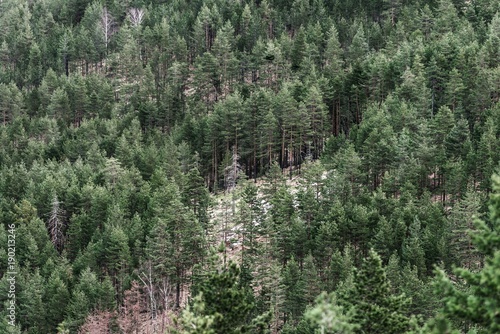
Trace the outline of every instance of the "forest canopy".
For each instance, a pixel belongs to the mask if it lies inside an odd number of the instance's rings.
[[[135,0],[2,0],[0,6],[0,333],[285,333],[499,333],[500,208],[500,2],[487,0],[293,0],[183,0],[161,1]],[[15,254],[9,249],[15,233]]]

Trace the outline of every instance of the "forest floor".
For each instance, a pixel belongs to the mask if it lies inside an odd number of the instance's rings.
[[[242,188],[240,183],[235,188],[230,191],[222,191],[211,195],[214,203],[210,213],[210,226],[214,226],[209,233],[209,244],[217,250],[223,243],[225,251],[221,253],[221,260],[227,262],[232,261],[241,265],[242,240],[243,224],[238,221],[239,204],[240,200],[238,194]],[[284,169],[283,174],[286,178],[286,185],[291,194],[296,194],[299,188],[300,184],[301,175],[293,175],[290,180],[288,170]],[[266,179],[261,177],[254,182],[258,189],[257,197],[260,201],[265,213],[269,209],[270,205],[264,198],[264,193],[262,190],[266,185]],[[249,180],[246,182],[253,182],[255,181]]]

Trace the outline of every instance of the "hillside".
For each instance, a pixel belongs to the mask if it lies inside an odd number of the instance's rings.
[[[189,0],[154,1],[150,0],[2,0],[0,8],[0,291],[0,333],[205,333],[385,333],[500,333],[498,286],[499,254],[500,68],[500,2],[487,0],[331,0]]]

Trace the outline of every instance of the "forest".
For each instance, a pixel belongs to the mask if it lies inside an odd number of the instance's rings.
[[[230,334],[234,333],[301,334],[473,334],[500,333],[500,1],[481,0],[0,0],[0,333],[21,334]]]

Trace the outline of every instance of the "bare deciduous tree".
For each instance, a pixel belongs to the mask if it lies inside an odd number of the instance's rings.
[[[142,9],[134,8],[130,8],[128,11],[128,17],[133,27],[137,27],[141,25],[144,15],[144,10]]]
[[[65,225],[65,213],[61,206],[61,202],[58,201],[57,195],[55,195],[52,204],[52,208],[47,224],[48,229],[51,240],[54,246],[59,253],[62,251],[64,244],[64,234],[63,230]]]
[[[171,296],[173,289],[171,284],[170,283],[168,278],[164,277],[162,279],[162,286],[158,289],[160,290],[163,302],[162,322],[162,326],[161,331],[163,334],[165,332],[166,322],[166,318],[168,310],[169,301],[169,297]]]
[[[100,24],[102,29],[106,51],[107,52],[111,36],[116,32],[116,24],[113,17],[112,16],[109,12],[106,7],[103,7],[101,14],[100,20]]]
[[[237,152],[237,147],[235,146],[237,145],[233,146],[233,153],[231,159],[231,165],[227,166],[224,171],[225,173],[225,179],[227,191],[230,192],[236,187],[236,183],[239,176],[239,172],[241,169],[241,167],[238,161],[240,157]]]
[[[133,281],[132,285],[130,290],[125,291],[125,296],[120,316],[117,320],[118,325],[122,333],[138,334],[140,331],[140,327],[142,322],[141,316],[141,312],[143,309],[143,300],[139,285],[137,281]]]
[[[155,320],[156,318],[157,305],[155,296],[154,287],[152,276],[152,268],[151,261],[149,261],[148,264],[148,272],[147,274],[143,272],[139,275],[139,278],[144,285],[148,293],[149,297],[150,305],[151,319]]]
[[[112,319],[117,317],[116,312],[102,311],[98,310],[88,315],[84,323],[77,333],[82,334],[105,334],[112,333]]]
[[[151,325],[154,333],[158,330],[159,325],[157,320],[160,315],[161,318],[161,326],[160,333],[164,333],[167,327],[170,323],[169,318],[167,318],[169,309],[170,301],[173,291],[173,286],[167,276],[163,276],[154,272],[155,267],[150,260],[144,263],[144,269],[137,275],[143,284],[143,291],[147,292],[149,305],[148,304],[150,315]]]

